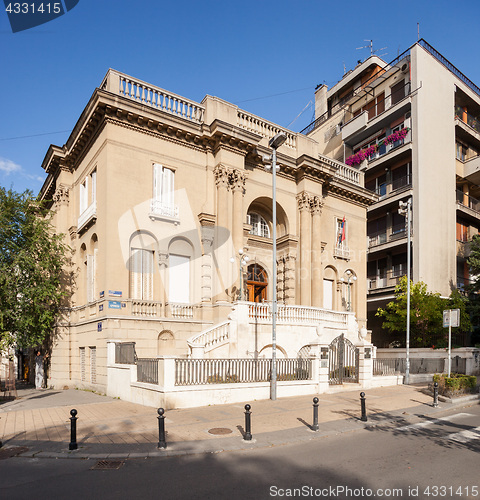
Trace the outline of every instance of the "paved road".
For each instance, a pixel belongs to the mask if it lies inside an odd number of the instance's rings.
[[[118,470],[91,470],[98,460],[45,459],[21,457],[0,461],[0,498],[10,499],[115,499],[150,498],[183,499],[251,499],[284,498],[291,496],[317,498],[418,498],[422,499],[443,498],[464,500],[480,498],[480,480],[478,473],[480,446],[480,405],[474,404],[428,416],[419,411],[413,414],[395,416],[379,424],[299,444],[212,454],[125,460]]]

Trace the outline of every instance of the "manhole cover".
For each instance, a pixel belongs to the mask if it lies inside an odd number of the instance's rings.
[[[232,433],[232,430],[227,428],[213,428],[209,430],[208,429],[208,433],[215,435],[224,435]]]
[[[96,462],[98,463],[89,469],[91,470],[111,470],[118,469],[124,464],[124,460],[118,461],[100,460],[102,461]]]
[[[28,451],[28,447],[12,447],[8,448],[1,448],[0,451],[0,460],[10,458],[19,455]]]

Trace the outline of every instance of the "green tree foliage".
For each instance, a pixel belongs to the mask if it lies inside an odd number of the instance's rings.
[[[456,332],[469,332],[471,328],[470,318],[466,308],[466,300],[457,290],[453,291],[448,299],[442,299],[439,293],[428,292],[426,284],[422,282],[411,283],[410,288],[410,342],[412,347],[443,347],[447,345],[448,339],[448,330],[443,327],[443,310],[460,308],[460,328],[455,328]],[[376,315],[384,318],[383,327],[393,334],[404,343],[405,337],[407,317],[407,278],[405,275],[395,289],[395,300],[388,303],[384,309],[379,308]]]
[[[475,281],[472,284],[467,291],[469,293],[468,300],[468,311],[470,315],[472,324],[472,345],[480,344],[480,265],[480,235],[474,235],[470,243],[470,255],[467,261],[470,271],[470,273],[476,277]]]
[[[21,194],[0,187],[0,350],[4,350],[14,344],[24,347],[40,346],[52,332],[63,302],[68,298],[71,282],[64,270],[68,262],[68,249],[62,242],[64,236],[54,234],[52,223],[53,213],[46,208],[44,204],[36,200],[29,190]]]

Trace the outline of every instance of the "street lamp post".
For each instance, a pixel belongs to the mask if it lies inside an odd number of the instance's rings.
[[[239,260],[240,283],[239,288],[239,300],[242,301],[243,299],[243,269],[244,267],[248,262],[250,260],[248,256],[244,254],[244,250],[239,248],[237,257]],[[235,258],[231,256],[230,261],[231,263],[235,263]]]
[[[407,300],[406,345],[406,361],[405,380],[405,384],[409,385],[410,365],[410,277],[411,273],[410,269],[411,263],[411,214],[412,198],[409,198],[407,202],[399,201],[399,206],[398,213],[406,216],[407,234]]]
[[[272,172],[272,244],[273,242],[272,257],[272,365],[271,376],[270,399],[277,400],[277,385],[276,362],[276,327],[277,305],[277,289],[276,250],[276,181],[276,154],[277,150],[285,141],[287,137],[284,132],[278,132],[269,142],[269,147],[272,148],[272,155],[271,157],[272,163],[271,167],[266,167],[267,171],[271,168]]]
[[[357,277],[349,270],[348,269],[345,273],[347,277],[347,285],[348,289],[347,294],[347,312],[351,312],[352,308],[351,307],[351,287],[353,283],[357,280]],[[345,280],[342,276],[341,280],[342,284]]]

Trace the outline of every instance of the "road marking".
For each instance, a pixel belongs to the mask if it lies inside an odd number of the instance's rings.
[[[469,430],[465,430],[457,433],[451,434],[447,437],[447,439],[456,441],[461,443],[465,443],[472,440],[476,439],[480,439],[480,426]]]
[[[443,417],[438,419],[435,419],[424,422],[409,425],[397,428],[396,431],[404,431],[423,428],[428,426],[444,422],[448,422],[456,419],[470,416],[474,416],[473,414],[465,413],[459,413],[447,417]]]

